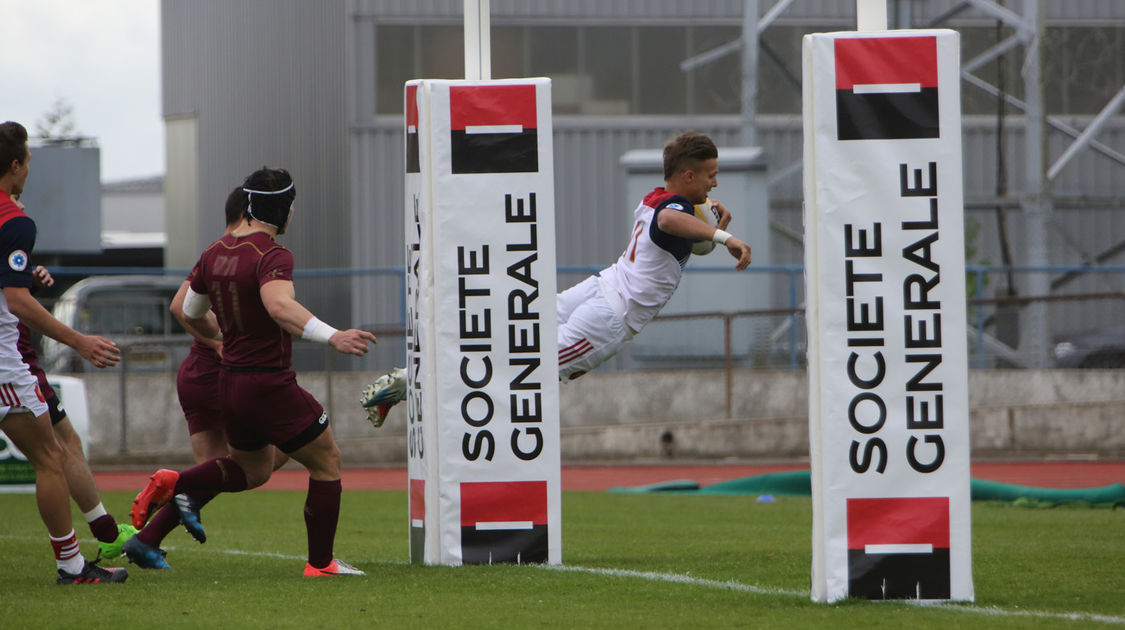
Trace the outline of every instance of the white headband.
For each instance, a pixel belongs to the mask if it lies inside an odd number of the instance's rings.
[[[293,188],[295,182],[291,182],[291,184],[285,188],[280,190],[274,191],[262,191],[249,189],[244,187],[242,190],[245,192],[253,194],[261,194],[270,195],[283,193],[288,191]]]

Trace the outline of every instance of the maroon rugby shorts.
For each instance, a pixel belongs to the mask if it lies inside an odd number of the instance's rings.
[[[290,453],[310,443],[327,427],[327,417],[321,404],[310,394],[297,384],[295,372],[291,370],[263,371],[234,371],[224,368],[219,377],[219,392],[229,443],[239,450],[256,450],[272,443],[286,453]]]
[[[193,435],[208,430],[221,431],[225,430],[219,398],[219,378],[220,366],[217,358],[202,356],[193,352],[189,354],[180,367],[177,376],[177,389],[179,401],[187,422],[189,434]]]

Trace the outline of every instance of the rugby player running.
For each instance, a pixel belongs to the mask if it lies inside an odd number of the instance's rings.
[[[292,177],[286,170],[264,167],[247,176],[242,189],[248,197],[247,222],[208,247],[197,262],[182,310],[194,327],[213,336],[220,334],[205,318],[213,307],[223,339],[222,369],[219,380],[219,396],[231,455],[215,458],[178,473],[166,469],[157,471],[133,503],[134,523],[145,521],[153,508],[173,500],[187,530],[201,543],[207,539],[199,516],[199,501],[218,492],[237,492],[257,487],[269,479],[275,462],[271,443],[307,468],[310,476],[304,512],[309,550],[304,576],[364,575],[362,571],[334,557],[333,547],[340,506],[341,484],[341,457],[322,405],[298,385],[291,364],[291,335],[330,345],[341,353],[362,356],[377,339],[371,332],[356,329],[338,330],[318,319],[295,299],[292,253],[275,242],[275,237],[284,233],[291,217],[296,193]]]

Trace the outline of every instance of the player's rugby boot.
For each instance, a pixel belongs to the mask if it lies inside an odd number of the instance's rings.
[[[150,515],[169,501],[172,497],[175,485],[179,477],[179,473],[172,470],[162,469],[157,471],[151,476],[149,481],[132,503],[131,516],[133,526],[138,529],[143,528]]]
[[[123,551],[129,561],[142,568],[164,570],[171,569],[170,565],[165,561],[165,551],[146,544],[136,536],[132,536],[123,544]]]
[[[113,559],[121,556],[125,542],[138,532],[137,528],[125,523],[118,523],[118,535],[114,541],[110,542],[98,542],[98,557],[101,558]]]
[[[330,564],[326,567],[317,569],[307,562],[304,571],[304,577],[327,577],[350,576],[354,575],[363,576],[365,572],[352,566],[347,563],[334,558]]]
[[[57,584],[61,585],[80,584],[116,583],[124,582],[129,574],[124,568],[105,569],[85,560],[83,568],[78,574],[71,574],[61,569],[58,570]]]
[[[181,521],[191,536],[200,543],[206,542],[206,535],[201,522],[200,509],[197,503],[190,497],[186,494],[182,493],[174,496],[174,503],[180,515]]]
[[[405,399],[406,393],[406,374],[404,368],[396,368],[389,373],[383,375],[364,389],[361,396],[361,405],[365,408],[370,422],[376,428],[381,427],[384,422],[391,407]]]

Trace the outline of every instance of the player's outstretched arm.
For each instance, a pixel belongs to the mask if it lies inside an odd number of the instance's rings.
[[[692,214],[669,210],[662,210],[657,216],[656,220],[657,226],[660,230],[671,235],[696,241],[711,239],[715,229]]]
[[[58,320],[31,295],[29,289],[22,287],[5,286],[2,291],[12,313],[32,329],[75,349],[79,355],[96,367],[101,368],[113,366],[120,360],[120,353],[115,343],[103,337],[79,333]]]
[[[736,270],[740,271],[746,269],[749,265],[751,261],[751,249],[749,245],[733,236],[729,236],[725,242],[728,252],[739,261],[736,264]]]
[[[356,329],[338,330],[318,319],[295,299],[295,292],[292,282],[287,280],[275,280],[260,286],[260,293],[264,305],[272,318],[285,330],[295,336],[328,344],[341,353],[361,356],[367,352],[367,343],[378,343],[375,335],[370,332]]]
[[[751,251],[749,245],[721,229],[714,228],[692,215],[680,212],[661,211],[657,218],[657,225],[663,231],[672,235],[693,240],[712,240],[727,247],[729,253],[739,261],[735,265],[737,270],[743,270],[751,263]]]

